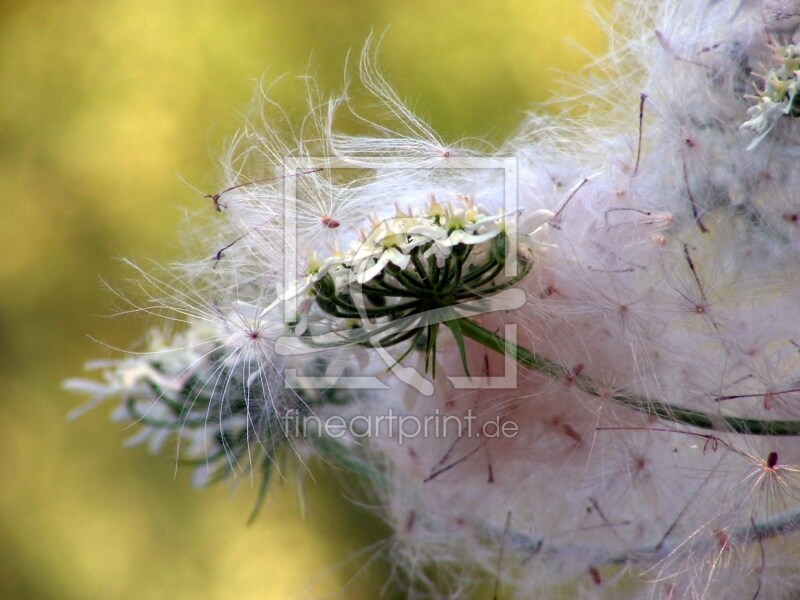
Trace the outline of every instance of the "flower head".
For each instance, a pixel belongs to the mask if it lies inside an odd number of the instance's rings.
[[[744,129],[752,129],[757,133],[757,137],[749,144],[748,149],[754,149],[774,127],[783,116],[800,117],[800,45],[791,44],[774,48],[774,60],[776,64],[762,77],[763,83],[761,87],[757,87],[756,103],[748,111],[750,119],[740,126]]]
[[[384,347],[407,343],[409,352],[414,348],[425,348],[428,365],[432,365],[440,319],[457,337],[458,319],[445,318],[452,309],[471,301],[486,299],[516,284],[531,271],[535,250],[543,248],[547,222],[554,214],[544,210],[539,211],[525,224],[531,228],[527,235],[518,233],[514,223],[502,213],[490,214],[468,197],[462,197],[457,203],[443,205],[432,198],[426,209],[383,221],[373,221],[373,230],[352,244],[350,253],[332,259],[339,271],[326,273],[313,283],[313,294],[319,317],[330,321],[331,330],[342,344],[376,345]]]

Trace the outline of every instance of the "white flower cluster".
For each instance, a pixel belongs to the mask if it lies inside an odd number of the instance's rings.
[[[547,230],[547,222],[555,215],[547,209],[536,210],[524,223],[529,230],[517,236],[515,221],[502,214],[490,215],[470,197],[461,197],[461,206],[441,205],[432,197],[429,206],[421,210],[412,208],[407,213],[398,208],[393,218],[379,220],[375,217],[371,218],[373,229],[368,233],[362,229],[359,239],[352,241],[346,251],[337,251],[330,257],[321,262],[315,258],[310,261],[309,275],[296,283],[285,297],[299,296],[310,291],[325,275],[330,275],[337,291],[345,290],[354,283],[361,285],[391,276],[390,264],[402,271],[410,270],[420,277],[427,271],[426,265],[441,271],[454,252],[462,254],[461,267],[468,272],[483,267],[490,258],[492,241],[499,236],[514,241],[515,249],[529,260],[534,249],[546,246],[541,241]]]
[[[800,117],[800,68],[800,46],[793,44],[789,44],[785,46],[779,46],[774,49],[774,61],[779,65],[769,69],[763,77],[763,85],[755,98],[757,102],[748,110],[749,120],[742,124],[742,128],[754,130],[758,135],[750,144],[749,149],[755,148],[780,120],[783,116]]]
[[[406,213],[398,208],[394,217],[382,220],[372,217],[372,231],[361,230],[359,238],[351,242],[346,252],[338,252],[323,261],[312,259],[308,275],[291,287],[285,299],[300,300],[294,332],[312,346],[325,347],[360,345],[386,347],[408,342],[404,357],[416,347],[425,345],[426,365],[435,373],[438,321],[450,310],[471,301],[484,300],[516,284],[530,272],[535,252],[546,247],[547,223],[555,216],[550,210],[538,209],[524,221],[525,232],[519,232],[514,219],[501,213],[490,214],[470,197],[462,195],[456,204],[440,204],[433,196],[425,208],[410,208]],[[444,324],[459,337],[457,318]],[[333,333],[324,342],[320,337],[325,333]]]
[[[309,414],[322,400],[320,391],[295,388],[286,381],[284,373],[287,367],[295,367],[300,382],[304,375],[336,376],[346,368],[330,354],[313,354],[319,363],[296,351],[291,336],[280,350],[278,340],[288,332],[277,299],[266,307],[234,300],[228,312],[198,303],[191,305],[191,296],[179,296],[184,311],[192,311],[182,332],[167,336],[158,330],[151,331],[145,352],[124,359],[92,362],[86,368],[101,369],[103,381],[72,379],[64,383],[67,389],[92,396],[91,401],[73,412],[74,418],[97,405],[112,399],[120,401],[111,418],[139,429],[128,441],[128,446],[147,443],[151,452],[160,453],[168,441],[175,444],[175,458],[180,463],[194,465],[194,484],[199,486],[241,475],[267,477],[279,461],[284,446],[297,452],[301,440],[293,438],[285,416]],[[335,403],[336,399],[329,393],[323,403]]]
[[[226,415],[233,403],[222,406],[219,402],[220,389],[213,375],[221,377],[238,392],[241,386],[224,375],[221,366],[211,367],[219,348],[209,347],[209,343],[195,339],[197,330],[190,330],[189,335],[180,335],[169,341],[154,332],[148,344],[151,354],[116,360],[96,361],[87,365],[88,369],[102,369],[103,382],[83,379],[71,379],[64,384],[67,389],[92,396],[88,404],[73,412],[72,416],[77,417],[87,409],[110,399],[118,399],[119,403],[112,416],[113,421],[137,426],[138,430],[126,443],[131,446],[147,443],[152,454],[160,453],[167,442],[175,438],[177,458],[183,463],[195,465],[194,484],[200,486],[250,466],[237,463],[243,454],[242,444],[251,428],[247,411],[233,411]]]
[[[409,266],[414,249],[426,246],[420,257],[424,262],[435,257],[437,267],[442,268],[456,246],[477,246],[495,238],[503,229],[503,215],[489,215],[474,203],[472,198],[466,197],[461,199],[464,207],[442,206],[432,197],[429,208],[421,214],[403,213],[399,208],[393,220],[375,221],[375,227],[371,233],[362,235],[362,242],[355,242],[350,246],[354,253],[352,259],[343,263],[355,274],[356,281],[362,284],[373,280],[390,263],[404,270]],[[487,250],[476,248],[476,256],[469,257],[468,262],[473,266]]]

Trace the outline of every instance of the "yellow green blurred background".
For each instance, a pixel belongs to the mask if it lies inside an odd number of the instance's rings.
[[[112,405],[102,407],[73,423],[65,415],[83,400],[59,389],[61,379],[79,375],[86,359],[115,355],[86,334],[113,346],[130,348],[141,335],[141,319],[106,317],[116,309],[99,277],[118,284],[131,275],[118,258],[166,262],[182,257],[178,233],[185,213],[208,203],[185,182],[210,193],[218,190],[217,158],[242,122],[257,80],[304,74],[310,65],[324,91],[340,91],[347,52],[360,49],[369,32],[386,33],[379,56],[387,77],[447,141],[475,135],[499,143],[516,129],[525,111],[559,93],[558,71],[576,72],[590,58],[563,40],[569,37],[596,54],[605,46],[602,35],[580,3],[561,0],[422,1],[194,0],[6,0],[0,3],[0,238],[0,374],[4,393],[0,405],[0,598],[53,599],[375,598],[389,573],[381,560],[356,574],[372,554],[361,549],[386,538],[388,531],[354,503],[358,487],[338,485],[339,477],[317,466],[304,480],[305,516],[294,481],[275,486],[258,521],[245,525],[255,494],[247,481],[234,493],[224,486],[202,491],[191,489],[188,470],[175,474],[174,459],[120,446],[129,433],[107,419]],[[299,86],[285,86],[288,113],[300,117]]]

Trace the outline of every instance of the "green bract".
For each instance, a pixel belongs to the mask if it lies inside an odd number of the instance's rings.
[[[501,213],[494,215],[487,214],[469,198],[463,198],[461,207],[443,206],[434,200],[423,214],[411,215],[398,212],[396,217],[377,223],[371,233],[352,245],[348,255],[329,259],[327,269],[319,271],[308,287],[317,310],[317,320],[329,322],[328,335],[314,341],[304,328],[299,332],[313,345],[357,344],[384,348],[403,343],[409,345],[399,360],[416,348],[425,350],[427,369],[434,372],[436,343],[440,324],[449,328],[457,343],[466,369],[466,354],[461,335],[461,318],[453,312],[455,308],[470,302],[487,298],[513,286],[529,274],[533,265],[535,248],[545,246],[540,240],[552,215],[549,211],[538,211],[532,232],[527,235],[517,232],[515,225]]]

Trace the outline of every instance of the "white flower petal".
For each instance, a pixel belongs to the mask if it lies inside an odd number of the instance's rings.
[[[380,273],[389,261],[388,257],[384,254],[370,266],[366,267],[366,262],[361,264],[359,270],[356,274],[356,281],[360,284],[370,281]]]

